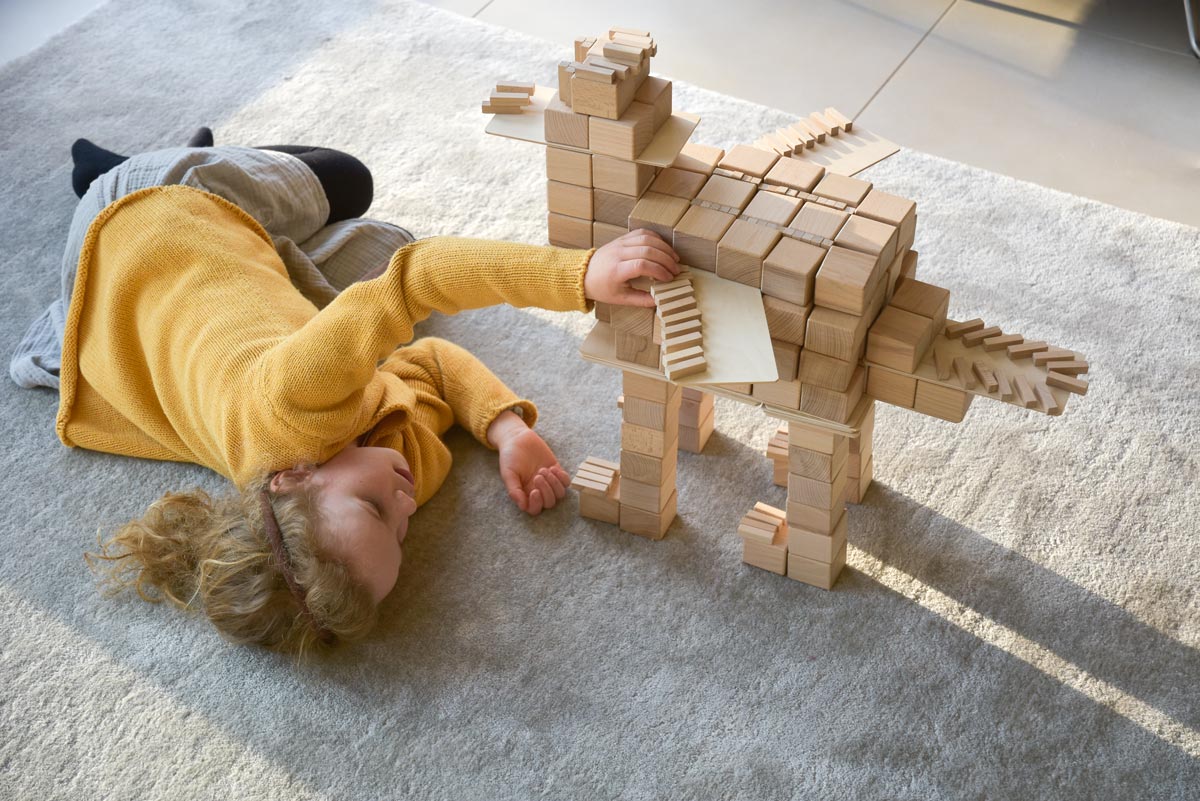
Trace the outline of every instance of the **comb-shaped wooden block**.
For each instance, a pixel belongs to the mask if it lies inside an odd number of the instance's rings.
[[[580,467],[572,482],[571,486],[579,491],[579,508],[581,516],[614,524],[618,522],[620,505],[619,494],[620,471],[619,466],[613,463],[590,456]]]
[[[768,523],[753,516],[753,512],[743,518],[738,528],[738,533],[743,539],[743,563],[781,575],[786,575],[787,563],[787,523],[782,519],[775,520],[772,530],[767,529]]]

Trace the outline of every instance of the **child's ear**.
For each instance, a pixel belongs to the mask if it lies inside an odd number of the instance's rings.
[[[271,492],[278,494],[288,494],[298,489],[308,482],[312,475],[314,469],[313,465],[299,465],[295,467],[279,471],[272,476],[269,485]]]

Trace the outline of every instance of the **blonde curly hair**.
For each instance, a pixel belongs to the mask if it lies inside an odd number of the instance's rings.
[[[363,639],[375,624],[377,607],[370,591],[342,564],[322,552],[317,535],[319,521],[314,491],[304,486],[287,493],[270,491],[270,474],[264,474],[238,491],[215,498],[201,489],[180,493],[168,492],[152,504],[141,518],[123,524],[110,537],[98,536],[99,551],[84,556],[112,593],[131,587],[145,600],[156,604],[164,599],[185,610],[202,608],[219,632],[229,640],[304,655]],[[264,523],[260,495],[267,491],[295,580],[304,590],[304,602],[312,616],[305,615],[274,558]]]

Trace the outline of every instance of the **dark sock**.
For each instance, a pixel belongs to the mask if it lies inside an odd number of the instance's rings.
[[[330,211],[326,224],[359,217],[367,211],[373,199],[373,181],[370,171],[361,161],[343,152],[326,148],[290,145],[260,146],[256,148],[286,153],[299,159],[309,167],[319,180],[329,203]]]
[[[95,179],[128,159],[128,156],[124,156],[100,147],[86,139],[80,138],[74,143],[71,150],[73,162],[72,183],[73,189],[78,197],[82,197]],[[187,147],[212,147],[214,142],[212,129],[202,126],[188,140]]]

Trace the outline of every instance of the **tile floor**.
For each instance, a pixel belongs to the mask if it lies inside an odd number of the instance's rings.
[[[648,3],[643,0],[429,0],[433,5],[568,45],[574,37],[621,23],[653,30],[661,48],[654,71],[799,114],[832,104],[902,145],[1156,216],[1200,226],[1200,61],[1189,52],[1182,0],[796,0],[687,0]],[[0,4],[0,63],[19,57],[101,4],[103,0],[62,0],[56,3],[6,0]]]

